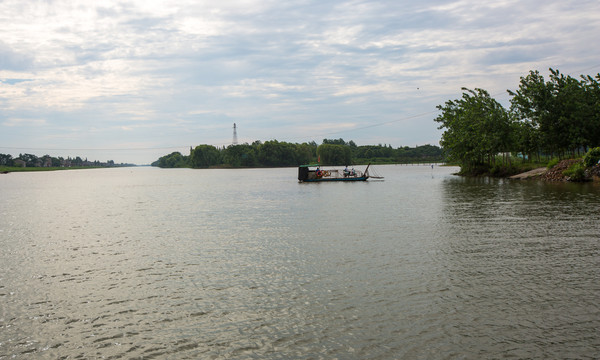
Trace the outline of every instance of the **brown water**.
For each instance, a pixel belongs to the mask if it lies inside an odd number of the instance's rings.
[[[592,184],[558,184],[452,177],[455,168],[383,166],[377,168],[386,178],[384,182],[297,184],[295,169],[206,170],[135,168],[0,175],[0,359],[33,358],[195,359],[199,358],[364,359],[598,358],[600,350],[600,187]]]

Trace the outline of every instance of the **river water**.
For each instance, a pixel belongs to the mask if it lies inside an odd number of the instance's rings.
[[[0,174],[0,359],[249,359],[375,359],[598,358],[600,354],[600,187],[596,184],[552,184],[537,182],[453,177],[456,167],[378,166],[384,182],[298,184],[296,169],[191,170],[187,169],[128,168]]]

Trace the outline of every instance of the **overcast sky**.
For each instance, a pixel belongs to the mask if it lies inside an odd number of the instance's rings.
[[[390,144],[394,147],[439,144],[441,132],[433,120],[437,115],[436,106],[461,96],[461,87],[484,88],[507,107],[509,98],[505,90],[518,88],[519,77],[538,69],[547,79],[550,66],[572,76],[600,73],[600,0],[459,0],[327,1],[297,0],[141,1],[1,0],[0,5],[0,153],[87,157],[94,160],[147,164],[175,150],[187,155],[190,147],[205,143],[220,146],[232,144],[232,125],[236,122],[239,142],[275,140],[301,143],[331,138],[353,140],[359,145]]]

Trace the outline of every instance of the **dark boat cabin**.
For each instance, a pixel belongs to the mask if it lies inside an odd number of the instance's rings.
[[[309,169],[309,167],[317,167],[318,169],[318,165],[300,165],[298,169],[298,179],[299,181],[303,181],[311,179],[316,179],[317,177],[316,173],[317,169],[313,170]]]

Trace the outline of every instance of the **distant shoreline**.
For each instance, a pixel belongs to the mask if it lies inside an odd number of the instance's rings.
[[[0,166],[0,174],[6,174],[14,172],[32,172],[55,171],[70,170],[93,169],[122,168],[123,167],[152,167],[160,169],[179,169],[177,168],[161,168],[157,166],[145,165],[127,165],[125,166],[84,166],[62,167],[14,167]],[[221,165],[212,166],[203,168],[182,167],[180,168],[195,169],[249,169],[272,168],[295,168],[298,166],[264,166],[242,167],[225,166]],[[455,166],[452,164],[432,161],[434,162],[393,163],[372,163],[372,165],[385,165],[408,166],[429,166],[433,165],[438,166]],[[360,163],[356,163],[352,165],[367,165],[367,163],[364,164]]]
[[[14,172],[31,172],[50,171],[71,170],[92,169],[109,168],[126,167],[124,166],[84,166],[62,167],[14,167],[0,166],[0,174],[6,174]]]

